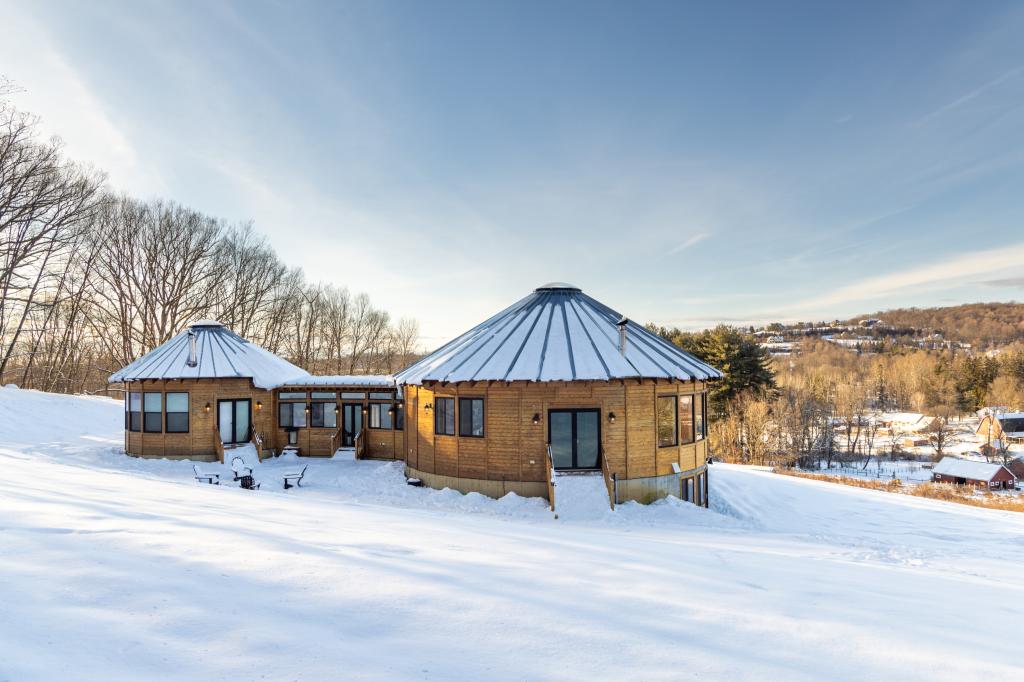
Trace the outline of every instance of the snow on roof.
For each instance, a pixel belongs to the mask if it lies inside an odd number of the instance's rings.
[[[362,386],[392,388],[396,387],[394,376],[384,375],[346,375],[324,376],[308,375],[294,378],[280,383],[278,387],[295,386]]]
[[[989,481],[1004,467],[999,464],[967,460],[946,456],[933,468],[933,472],[943,475],[974,480]]]
[[[268,390],[287,380],[310,375],[306,371],[235,334],[217,321],[201,320],[160,346],[121,369],[109,378],[110,383],[128,382],[147,379],[164,380],[235,377],[252,379],[254,386]],[[194,366],[189,364],[190,346],[190,333],[196,336],[196,361]]]
[[[722,373],[597,301],[571,285],[558,282],[545,285],[397,374],[395,379],[402,384],[420,384],[425,381],[453,382],[486,380],[509,381],[520,380],[535,381],[605,380],[621,378],[672,378],[682,380],[721,379]],[[627,331],[626,352],[619,353],[619,322],[624,322]]]
[[[924,415],[919,413],[899,412],[888,412],[879,414],[879,419],[883,421],[887,421],[904,424],[915,424],[926,418]]]

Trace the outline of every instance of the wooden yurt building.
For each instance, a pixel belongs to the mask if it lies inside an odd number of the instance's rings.
[[[395,375],[404,396],[407,475],[433,487],[473,491],[497,497],[511,491],[528,496],[550,496],[550,470],[603,474],[614,503],[632,500],[646,502],[672,494],[705,506],[708,502],[706,385],[722,376],[720,372],[568,284],[554,283],[544,286]]]
[[[303,456],[330,456],[339,449],[352,448],[360,456],[393,459],[404,451],[404,426],[394,379],[388,376],[315,376],[235,334],[219,322],[204,319],[111,376],[109,382],[123,385],[125,393],[125,452],[133,456],[208,461],[222,460],[224,450],[253,442],[261,456],[290,447]]]

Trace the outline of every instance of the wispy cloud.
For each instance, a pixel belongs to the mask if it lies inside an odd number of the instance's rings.
[[[667,252],[667,255],[673,255],[690,248],[703,241],[710,236],[708,233],[702,233],[698,233],[691,236],[687,239],[674,247]]]
[[[1005,288],[1007,287],[1020,288],[1024,288],[1024,277],[1016,277],[1012,278],[985,280],[979,283],[989,286]]]
[[[947,112],[957,108],[975,99],[986,92],[1019,75],[1024,73],[1024,65],[1021,65],[1007,71],[995,78],[981,85],[950,102],[934,110],[917,121],[917,126],[926,122]]]

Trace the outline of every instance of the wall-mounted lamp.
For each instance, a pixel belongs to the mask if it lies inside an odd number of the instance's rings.
[[[309,413],[311,409],[309,405],[308,404],[304,407],[304,411],[307,413]]]
[[[395,411],[394,407],[389,407],[388,411],[388,415],[393,415]]]
[[[424,408],[427,412],[431,411],[432,407],[432,404],[428,403],[427,403]]]
[[[211,405],[209,402],[205,404],[204,411],[207,413],[209,413],[211,409]]]
[[[402,401],[399,401],[397,404],[397,409],[401,410],[403,407],[404,406]]]
[[[261,401],[257,401],[256,404],[256,411],[260,411],[261,410],[263,405]]]
[[[608,415],[608,419],[609,423],[615,423],[616,419],[616,416],[614,412],[609,412]]]
[[[336,405],[334,409],[335,414],[336,414],[340,413],[340,407]]]
[[[532,423],[535,425],[539,425],[540,421],[540,417],[539,413],[535,413],[532,418]]]
[[[365,405],[362,409],[363,414],[364,414],[368,413],[368,409]]]

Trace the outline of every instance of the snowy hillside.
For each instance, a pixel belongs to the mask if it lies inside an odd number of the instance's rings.
[[[0,680],[216,679],[705,679],[1018,679],[1022,655],[1015,634],[1024,620],[1024,516],[876,492],[716,464],[711,471],[712,510],[674,502],[625,506],[613,513],[583,499],[581,484],[554,520],[541,501],[510,497],[498,500],[406,487],[399,463],[311,460],[306,487],[282,491],[279,474],[297,461],[258,465],[259,491],[195,484],[190,462],[142,461],[121,456],[122,403],[1,388],[0,393]]]

